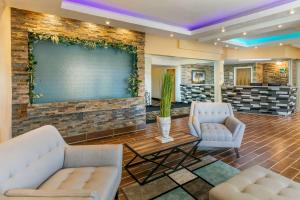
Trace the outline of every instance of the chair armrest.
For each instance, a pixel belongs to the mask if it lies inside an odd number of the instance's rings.
[[[244,132],[245,128],[245,124],[241,122],[241,121],[234,117],[230,116],[228,117],[227,117],[225,121],[225,125],[231,132],[233,134],[233,138],[234,140],[238,139],[242,139]]]
[[[192,116],[189,117],[189,122],[188,124],[192,135],[199,137],[201,137],[201,133],[200,124],[197,118],[198,117]]]
[[[93,145],[71,146],[67,146],[65,150],[64,168],[68,168],[89,167],[112,166],[114,166],[121,170],[122,168],[122,162],[123,146],[120,144],[116,145]]]
[[[4,193],[5,197],[9,200],[14,199],[31,199],[35,200],[40,199],[44,200],[45,199],[49,200],[56,199],[69,200],[73,199],[78,200],[100,200],[98,193],[94,191],[84,190],[43,190],[23,189],[11,189],[13,190],[9,190]]]

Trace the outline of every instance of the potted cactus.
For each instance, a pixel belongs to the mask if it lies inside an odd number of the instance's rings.
[[[173,141],[173,138],[169,136],[171,123],[171,105],[173,86],[173,75],[169,73],[165,73],[163,78],[163,82],[161,94],[160,111],[160,115],[157,119],[158,126],[160,130],[161,134],[161,136],[157,138],[163,143]]]

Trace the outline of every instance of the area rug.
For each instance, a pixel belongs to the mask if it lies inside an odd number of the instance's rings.
[[[125,195],[128,200],[208,200],[208,193],[210,189],[219,184],[229,179],[235,175],[239,173],[239,170],[211,156],[206,156],[202,158],[202,161],[190,166],[169,174],[166,176],[151,182],[142,186],[137,183],[128,186],[123,189]]]

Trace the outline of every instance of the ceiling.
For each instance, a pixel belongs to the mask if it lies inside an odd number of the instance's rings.
[[[45,0],[6,0],[6,3],[10,6],[18,8],[41,12],[45,12],[58,15],[101,24],[105,24],[106,21],[110,21],[111,26],[121,27],[141,31],[148,33],[179,38],[199,40],[199,41],[223,46],[227,45],[231,47],[238,46],[226,43],[227,40],[235,38],[250,39],[296,32],[300,32],[300,0],[253,0],[249,1],[241,0],[184,0],[121,0]],[[256,45],[278,45],[279,43],[300,46],[300,38],[287,38]]]

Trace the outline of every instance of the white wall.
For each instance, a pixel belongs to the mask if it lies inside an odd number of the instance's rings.
[[[163,76],[166,71],[167,67],[157,66],[152,65],[151,70],[151,96],[152,98],[156,98],[160,99],[161,97],[161,93],[163,78]]]
[[[219,60],[224,58],[224,52],[222,46],[216,46],[212,44],[205,44],[201,43],[196,40],[182,40],[174,38],[168,37],[164,37],[146,34],[145,41],[145,54],[157,55],[172,56],[182,58],[204,59],[205,60]]]
[[[11,48],[10,13],[10,8],[4,6],[1,0],[0,1],[0,143],[11,138],[11,118],[12,120],[11,112],[12,108],[11,79]]]

